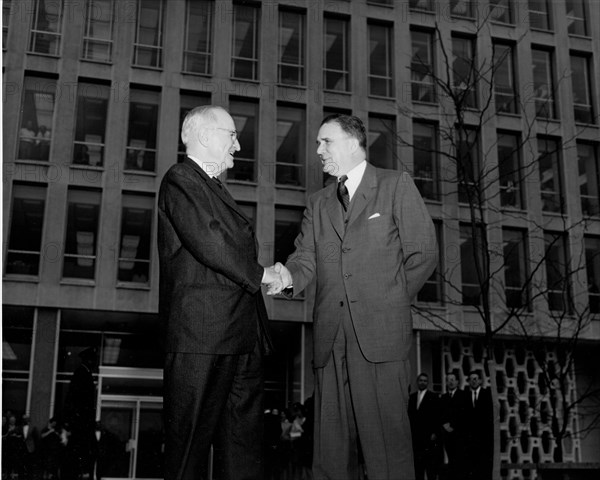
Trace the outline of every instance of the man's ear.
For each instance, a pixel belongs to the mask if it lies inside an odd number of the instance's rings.
[[[197,131],[196,133],[196,137],[199,143],[200,144],[206,147],[208,144],[209,140],[208,129],[204,127],[200,127]]]
[[[359,149],[359,147],[360,149],[359,140],[353,137],[350,140],[350,149],[352,154],[356,153]]]

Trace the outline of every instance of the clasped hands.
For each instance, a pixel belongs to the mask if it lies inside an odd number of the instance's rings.
[[[273,296],[278,294],[293,284],[292,276],[288,269],[284,265],[278,262],[270,267],[265,267],[262,280],[262,284],[267,285],[267,295]]]

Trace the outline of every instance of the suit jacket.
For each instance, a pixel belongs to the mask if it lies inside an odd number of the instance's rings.
[[[442,431],[446,434],[450,434],[456,436],[461,434],[464,428],[465,407],[466,395],[464,391],[458,388],[457,387],[452,398],[448,392],[442,395],[441,400],[441,407],[440,424],[443,425],[449,423],[454,432],[450,432]]]
[[[417,406],[417,400],[418,392],[410,393],[408,405],[408,414],[411,426],[412,439],[416,450],[422,450],[428,448],[431,444],[431,436],[434,434],[439,436],[440,422],[440,401],[439,396],[435,393],[427,390],[418,409]]]
[[[264,350],[268,351],[270,344],[267,331],[267,314],[261,290],[263,267],[259,266],[256,239],[252,224],[239,208],[229,193],[208,176],[193,160],[186,158],[184,162],[172,166],[164,176],[159,192],[158,209],[158,244],[160,263],[159,315],[166,328],[165,341],[165,352],[208,354],[243,354],[252,352],[258,340],[263,342]]]
[[[38,429],[35,426],[29,425],[29,428],[27,430],[27,435],[25,435],[25,430],[24,426],[22,427],[24,436],[24,440],[26,451],[29,453],[34,453],[37,449],[40,437]]]
[[[346,306],[349,310],[361,349],[366,359],[373,362],[398,361],[407,357],[412,341],[411,301],[436,267],[438,254],[434,227],[426,207],[410,176],[404,172],[380,169],[368,164],[361,182],[351,201],[348,221],[344,225],[343,212],[336,194],[335,182],[312,195],[305,211],[300,233],[295,242],[296,249],[285,264],[293,275],[293,295],[300,294],[316,274],[317,287],[314,311],[314,366],[320,368],[327,363],[341,318],[340,307]]]
[[[481,388],[475,406],[473,406],[472,393],[470,389],[465,390],[464,398],[465,426],[465,430],[468,440],[479,449],[493,444],[493,402],[490,388]]]

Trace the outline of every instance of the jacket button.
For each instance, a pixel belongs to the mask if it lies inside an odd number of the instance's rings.
[[[353,275],[351,274],[344,274],[344,278],[347,279]]]
[[[343,307],[344,306],[344,302],[342,301],[339,302],[340,307]]]

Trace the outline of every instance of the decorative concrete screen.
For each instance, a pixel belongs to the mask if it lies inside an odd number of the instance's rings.
[[[535,359],[534,352],[516,342],[498,342],[494,354],[496,358],[496,383],[498,391],[501,463],[506,465],[502,470],[502,480],[537,479],[537,474],[533,468],[517,468],[516,464],[529,464],[553,462],[556,446],[552,433],[553,404],[556,408],[558,421],[562,423],[561,399],[556,389],[556,380],[549,386],[544,378],[543,370]],[[481,342],[469,339],[447,338],[442,341],[442,355],[444,371],[449,372],[453,371],[459,375],[462,388],[467,387],[467,376],[471,370],[480,370],[484,378],[484,385],[489,387],[491,380],[489,372],[484,366],[485,351]],[[563,442],[563,462],[580,461],[580,440],[575,432],[579,432],[577,410],[575,409],[571,418],[567,434]],[[572,368],[566,378],[566,389],[569,402],[575,401],[575,376]],[[557,352],[545,350],[545,360],[547,365],[557,365]]]

